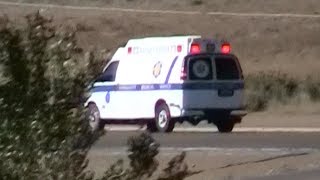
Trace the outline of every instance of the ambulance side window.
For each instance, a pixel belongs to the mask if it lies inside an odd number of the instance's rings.
[[[103,73],[103,74],[98,77],[96,81],[97,82],[111,82],[115,81],[117,69],[118,67],[119,61],[114,61],[116,62],[112,62],[106,69]]]

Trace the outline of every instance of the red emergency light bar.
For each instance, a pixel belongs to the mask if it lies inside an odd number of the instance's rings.
[[[201,52],[201,48],[200,44],[194,43],[192,45],[191,43],[190,52],[192,54],[196,54]],[[228,43],[223,43],[221,46],[221,53],[225,54],[229,54],[231,51],[231,45]]]
[[[229,43],[223,43],[221,47],[221,52],[225,54],[227,54],[231,52],[231,47]]]
[[[192,45],[191,43],[190,53],[194,54],[199,53],[200,53],[201,49],[199,44],[197,44],[193,43]]]

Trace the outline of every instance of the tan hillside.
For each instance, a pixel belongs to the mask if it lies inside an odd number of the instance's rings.
[[[292,17],[258,17],[198,15],[144,13],[111,11],[78,9],[68,9],[55,8],[48,9],[43,13],[53,16],[58,24],[75,26],[81,31],[79,39],[85,47],[94,46],[101,48],[113,50],[128,39],[137,37],[179,34],[199,34],[208,37],[212,37],[225,38],[231,41],[233,48],[233,52],[238,55],[243,66],[243,69],[246,74],[260,71],[281,71],[294,76],[303,77],[307,75],[318,76],[320,67],[320,17],[316,18]],[[173,1],[165,0],[158,1],[146,0],[92,1],[79,0],[77,1],[54,1],[26,0],[26,2],[53,2],[59,4],[65,4],[83,6],[114,7],[141,9],[180,10],[208,12],[214,11],[252,13],[285,13],[308,14],[317,14],[320,8],[320,1],[316,0],[270,0],[266,1],[262,0],[214,0],[210,1],[186,0]],[[33,8],[32,7],[0,5],[0,10],[1,14],[8,14],[10,17],[19,19],[21,16],[39,9],[39,7]]]

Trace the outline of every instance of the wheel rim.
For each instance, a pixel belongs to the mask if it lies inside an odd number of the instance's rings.
[[[167,125],[168,121],[168,116],[166,111],[164,110],[160,111],[160,112],[158,116],[158,123],[159,127],[163,128]]]

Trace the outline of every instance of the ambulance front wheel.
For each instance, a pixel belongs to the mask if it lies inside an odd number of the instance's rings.
[[[92,131],[100,131],[104,129],[104,123],[101,121],[100,114],[98,107],[94,103],[90,103],[88,106],[87,117],[86,119],[89,121],[89,125]]]
[[[168,107],[165,103],[162,103],[156,107],[155,112],[155,119],[149,123],[148,124],[148,129],[152,132],[157,132],[155,131],[162,132],[172,132],[174,128],[175,124],[174,120],[171,117],[170,111]]]

